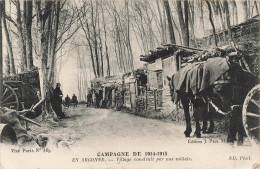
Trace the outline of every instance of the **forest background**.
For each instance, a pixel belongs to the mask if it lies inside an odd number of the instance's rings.
[[[223,30],[230,30],[231,27],[245,21],[259,13],[259,9],[260,1],[254,0],[185,0],[181,1],[171,0],[74,0],[41,1],[8,0],[0,2],[2,18],[3,62],[3,75],[14,75],[18,73],[32,70],[38,68],[40,73],[42,98],[44,98],[49,84],[54,86],[56,82],[61,82],[63,93],[70,96],[75,93],[79,98],[79,100],[85,100],[91,79],[101,77],[122,74],[141,67],[144,63],[141,62],[139,56],[149,54],[150,50],[154,50],[161,45],[170,43],[189,46],[192,39],[197,46],[195,40]],[[230,31],[226,39],[232,41],[232,34]]]

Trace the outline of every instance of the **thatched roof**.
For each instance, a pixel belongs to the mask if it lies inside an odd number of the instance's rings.
[[[153,62],[157,59],[161,58],[164,59],[173,55],[174,55],[174,53],[179,51],[180,50],[185,51],[185,55],[182,56],[184,57],[203,51],[200,49],[184,46],[172,44],[166,44],[161,47],[159,47],[155,50],[150,52],[148,55],[141,55],[140,58],[141,61],[149,62]]]

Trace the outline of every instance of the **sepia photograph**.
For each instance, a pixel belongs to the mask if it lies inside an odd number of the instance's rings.
[[[260,169],[260,25],[260,0],[0,0],[0,169]]]

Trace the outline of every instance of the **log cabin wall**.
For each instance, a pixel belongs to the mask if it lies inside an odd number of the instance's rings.
[[[173,77],[171,76],[176,72],[173,72],[173,70],[174,62],[173,57],[177,57],[173,55],[164,59],[163,60],[162,64],[163,70],[163,86],[162,101],[162,105],[163,109],[162,111],[167,114],[171,113],[175,107],[175,104],[171,101],[170,88],[169,88],[167,76],[169,77]]]
[[[168,84],[167,76],[171,77],[174,73],[173,70],[174,62],[173,64],[173,59],[174,55],[162,59],[160,58],[156,60],[152,63],[148,63],[147,80],[148,81],[147,86],[147,90],[145,94],[147,99],[147,109],[148,111],[153,110],[160,111],[164,113],[168,114],[172,112],[174,107],[175,107],[171,100],[170,91]]]

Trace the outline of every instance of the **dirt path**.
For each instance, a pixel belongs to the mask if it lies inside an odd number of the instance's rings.
[[[119,147],[128,147],[133,143],[142,146],[147,146],[157,144],[175,144],[175,142],[187,142],[187,139],[185,138],[183,133],[186,127],[177,125],[172,122],[164,122],[159,120],[143,118],[123,112],[106,109],[101,109],[87,108],[81,105],[81,106],[74,108],[70,108],[66,110],[66,114],[69,118],[60,120],[58,126],[46,132],[45,126],[39,130],[37,134],[42,132],[47,133],[48,137],[51,137],[52,141],[56,140],[56,143],[51,143],[60,146],[75,147],[88,145],[92,148],[104,143],[108,146],[112,146],[116,144]],[[201,139],[218,138],[225,139],[225,133],[217,133],[213,134],[203,134]]]
[[[185,138],[183,133],[186,127],[177,125],[172,122],[165,122],[157,120],[144,118],[123,112],[104,109],[99,109],[87,108],[81,105],[76,108],[69,108],[66,113],[69,118],[60,120],[57,124],[44,123],[42,127],[37,129],[33,127],[34,134],[48,136],[48,142],[47,147],[50,151],[49,153],[35,154],[19,154],[14,157],[14,154],[9,152],[12,158],[24,164],[25,168],[31,168],[30,159],[34,159],[37,168],[212,168],[212,164],[216,168],[251,168],[254,163],[260,161],[259,146],[255,147],[245,146],[241,147],[231,146],[225,143],[226,135],[222,133],[206,134],[202,135],[202,138]],[[107,152],[127,152],[131,155],[122,157],[108,156],[101,156]],[[231,157],[241,158],[241,156],[251,158],[248,160],[232,160]],[[140,152],[140,157],[133,156],[133,152]],[[106,160],[102,162],[94,161],[99,158]],[[154,161],[142,161],[149,159]],[[162,152],[159,156],[157,152]],[[6,153],[2,158],[9,154]]]

